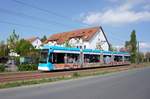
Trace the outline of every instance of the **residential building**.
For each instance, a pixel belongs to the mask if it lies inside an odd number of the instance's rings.
[[[104,32],[102,28],[103,27],[91,27],[89,28],[79,29],[67,32],[64,32],[51,35],[46,41],[45,43],[49,45],[56,45],[63,46],[70,45],[70,46],[79,48],[83,49],[87,48],[85,49],[94,49],[109,50],[109,43],[105,33]]]
[[[42,46],[42,42],[39,37],[32,37],[25,40],[29,41],[32,45],[33,47],[37,49],[40,48],[41,44]]]

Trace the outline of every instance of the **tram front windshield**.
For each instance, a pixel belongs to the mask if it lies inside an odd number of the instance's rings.
[[[48,53],[48,49],[42,49],[40,53],[40,63],[47,63]]]

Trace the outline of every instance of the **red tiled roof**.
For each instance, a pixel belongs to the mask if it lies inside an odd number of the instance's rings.
[[[31,43],[37,39],[39,38],[37,37],[33,37],[25,39]]]
[[[71,39],[72,38],[81,38],[85,41],[87,41],[91,39],[94,35],[96,33],[99,31],[100,27],[91,27],[93,28],[80,29],[72,31],[59,33],[51,35],[47,40],[45,43],[48,43],[50,41],[55,41],[59,44],[61,44]]]

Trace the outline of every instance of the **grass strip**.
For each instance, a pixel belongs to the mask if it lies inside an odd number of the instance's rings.
[[[111,72],[96,72],[86,73],[74,72],[73,74],[65,76],[53,77],[49,78],[37,79],[29,80],[25,80],[13,82],[4,83],[0,83],[0,89],[7,88],[17,87],[22,86],[30,85],[39,84],[43,83],[54,82],[62,80],[77,79],[75,78],[90,76],[98,75],[102,75],[110,73]]]
[[[13,82],[4,83],[0,83],[0,89],[6,88],[10,88],[15,87],[24,86],[38,84],[52,82],[54,82],[62,80],[76,79],[77,78],[90,76],[103,75],[116,72],[128,70],[133,69],[135,68],[129,68],[130,69],[115,70],[108,70],[104,71],[106,70],[102,71],[101,70],[97,71],[85,72],[80,72],[78,71],[71,74],[70,75],[62,76],[47,78],[37,79],[29,80],[25,80]],[[140,65],[144,65],[139,68],[144,67],[150,66],[150,63],[144,63]],[[138,67],[134,67],[136,68]]]

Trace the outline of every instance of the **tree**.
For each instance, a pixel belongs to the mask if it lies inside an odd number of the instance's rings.
[[[45,34],[42,39],[41,37],[41,41],[43,42],[47,40],[47,38]]]
[[[129,45],[131,48],[130,47],[131,60],[132,63],[135,63],[137,59],[137,44],[136,35],[136,31],[134,29],[131,33],[129,44]]]
[[[145,57],[147,62],[150,62],[150,52],[146,52]]]
[[[139,61],[140,62],[144,62],[144,53],[140,52],[138,53]]]
[[[4,41],[1,41],[0,44],[0,56],[5,56],[5,46]]]
[[[1,41],[0,44],[0,56],[8,56],[9,50],[7,46],[4,42],[5,41]]]
[[[7,43],[10,50],[15,51],[16,47],[16,44],[19,40],[19,35],[17,34],[16,33],[14,29],[13,32],[9,37],[7,40]]]
[[[39,55],[39,50],[36,50],[29,41],[22,39],[17,42],[15,52],[16,52],[21,56],[26,57],[26,55],[28,59],[31,59],[32,63],[38,64],[36,63],[38,63]]]
[[[131,46],[130,41],[126,41],[125,43],[125,47],[130,54],[131,51]]]
[[[22,56],[26,56],[31,52],[35,49],[34,48],[30,42],[23,39],[19,40],[16,44],[16,46],[15,51]]]
[[[112,46],[112,44],[110,44],[109,51],[117,51],[117,48]]]

